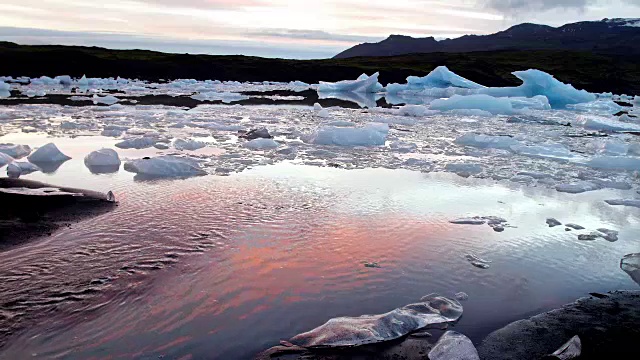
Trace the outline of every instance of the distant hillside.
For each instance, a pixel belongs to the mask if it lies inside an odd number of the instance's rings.
[[[535,68],[548,72],[560,80],[592,92],[609,92],[640,95],[640,57],[625,57],[587,52],[544,50],[534,51],[493,51],[458,53],[439,53],[419,54],[390,57],[364,57],[344,59],[301,60],[270,59],[257,57],[172,54],[142,50],[115,50],[93,47],[61,46],[26,46],[0,42],[0,76],[27,76],[31,77],[65,75],[80,77],[85,74],[89,77],[121,77],[155,81],[162,79],[168,80],[180,78],[245,81],[277,81],[286,82],[298,80],[312,84],[321,81],[336,81],[356,78],[363,73],[371,74],[379,70],[381,83],[386,84],[391,82],[404,83],[409,75],[423,76],[442,64],[462,76],[487,86],[503,86],[518,85],[520,81],[510,73],[514,71]]]
[[[606,19],[599,21],[573,23],[556,28],[549,26],[526,23],[514,26],[506,30],[494,34],[481,36],[473,35],[466,35],[459,38],[436,41],[433,37],[421,38],[413,38],[408,36],[394,35],[378,43],[366,43],[355,46],[335,56],[334,58],[347,58],[363,56],[393,56],[417,53],[493,51],[502,50],[561,50],[584,51],[624,55],[640,55],[640,19]]]

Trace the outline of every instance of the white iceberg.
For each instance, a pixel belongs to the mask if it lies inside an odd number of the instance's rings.
[[[130,148],[138,149],[142,149],[152,147],[156,141],[156,140],[150,137],[141,137],[137,138],[132,138],[126,139],[114,145],[121,149],[132,149]]]
[[[355,146],[380,146],[385,144],[389,128],[387,124],[377,123],[369,123],[362,127],[357,128],[353,127],[342,127],[326,126],[321,128],[315,132],[303,138],[304,142],[320,145]]]
[[[190,158],[185,158],[167,155],[153,158],[148,158],[132,160],[125,163],[124,168],[127,171],[135,173],[139,175],[150,177],[185,177],[206,175],[205,171],[201,169],[198,161]]]
[[[379,92],[384,88],[378,82],[379,73],[377,72],[370,77],[363,73],[357,80],[346,80],[334,83],[326,82],[320,82],[317,92],[349,92],[372,93]]]
[[[206,146],[206,143],[194,140],[188,140],[178,139],[174,141],[174,148],[178,150],[187,150],[194,151],[202,148]]]
[[[29,174],[33,172],[40,171],[39,167],[31,163],[27,162],[22,162],[14,161],[8,165],[7,170],[7,175],[10,177],[16,178],[22,175]]]
[[[28,155],[28,160],[33,163],[48,163],[63,162],[72,158],[64,154],[53,143],[49,143],[39,148],[29,156]]]
[[[92,152],[85,157],[84,162],[87,167],[111,167],[120,166],[121,162],[117,152],[115,150],[107,148],[103,148]]]
[[[253,150],[263,150],[274,149],[281,145],[280,144],[272,139],[262,138],[257,138],[243,144],[244,147]]]
[[[437,99],[431,102],[430,109],[443,111],[459,109],[477,109],[489,112],[495,115],[502,114],[512,114],[516,113],[511,101],[507,98],[503,97],[493,97],[493,96],[478,94],[480,95],[469,95],[465,96],[459,95],[455,95],[448,99]]]
[[[115,104],[120,100],[114,96],[110,95],[105,96],[101,97],[96,94],[94,94],[92,98],[91,98],[94,104],[100,104],[111,105]]]
[[[17,159],[28,155],[31,153],[31,149],[28,145],[8,144],[0,144],[0,153],[3,153]]]
[[[423,77],[409,76],[407,79],[407,84],[388,84],[386,88],[387,93],[393,94],[409,90],[421,90],[429,88],[455,88],[476,89],[485,88],[483,86],[460,76],[452,72],[445,66],[439,66],[432,71],[427,75]]]

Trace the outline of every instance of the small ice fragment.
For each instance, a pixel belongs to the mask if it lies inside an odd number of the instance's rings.
[[[586,229],[582,226],[577,224],[569,223],[564,225],[567,227],[576,230],[583,230]]]
[[[477,350],[469,338],[455,331],[448,331],[442,335],[442,336],[428,354],[428,358],[431,360],[480,360]]]
[[[576,359],[581,356],[582,347],[580,338],[576,335],[558,349],[553,354],[545,356],[544,359],[550,359],[565,360]]]
[[[469,295],[464,292],[459,292],[455,294],[455,298],[460,301],[465,301],[469,299]]]
[[[157,149],[161,150],[165,150],[169,149],[169,146],[167,144],[159,143],[155,143],[153,146]]]
[[[608,241],[613,242],[617,241],[618,239],[618,231],[608,229],[604,228],[600,228],[596,230],[604,235],[603,238]]]
[[[552,228],[558,226],[562,225],[563,224],[556,219],[554,218],[547,218],[546,220],[546,224],[550,227]]]
[[[365,262],[364,265],[365,267],[370,268],[381,268],[381,266],[376,262]]]
[[[206,172],[200,168],[197,160],[189,158],[185,158],[173,156],[159,156],[161,157],[139,159],[130,161],[124,164],[124,169],[127,171],[136,173],[140,175],[152,177],[182,177],[206,175]]]
[[[597,190],[602,187],[593,182],[585,181],[580,181],[582,182],[572,183],[560,184],[555,187],[558,192],[562,192],[574,194],[582,193],[584,192]]]
[[[640,208],[640,199],[614,199],[610,200],[605,200],[606,203],[610,205],[617,206],[627,206]]]
[[[311,331],[294,336],[290,341],[295,345],[310,348],[319,348],[356,346],[381,342],[397,339],[417,330],[424,328],[429,325],[446,323],[457,321],[463,313],[463,307],[457,300],[451,299],[435,294],[431,294],[422,298],[421,302],[405,306],[380,315],[365,315],[358,317],[341,317],[332,319]]]
[[[482,259],[477,256],[473,254],[469,254],[465,255],[465,258],[470,261],[475,261],[487,263],[491,263],[491,261],[486,260]]]
[[[429,109],[426,107],[422,105],[414,105],[408,104],[401,107],[397,110],[397,115],[416,117],[421,117],[429,114]]]
[[[91,99],[92,100],[94,104],[99,104],[112,105],[118,102],[120,100],[114,96],[110,95],[105,96],[101,97],[96,94],[95,93]]]
[[[104,148],[92,152],[85,157],[84,162],[87,167],[111,167],[120,166],[121,162],[119,158],[118,153],[112,149]]]
[[[635,253],[633,254],[629,254],[625,256],[621,259],[620,268],[624,271],[640,286],[640,253]]]
[[[121,149],[132,149],[130,148],[139,149],[143,149],[148,148],[154,145],[155,141],[152,137],[140,137],[138,138],[132,138],[126,139],[114,145]]]
[[[245,147],[252,150],[266,150],[273,149],[277,148],[280,144],[277,142],[271,139],[259,138],[252,140],[245,143],[242,145]]]
[[[64,154],[53,143],[49,143],[39,148],[29,156],[28,155],[28,160],[33,163],[47,163],[60,162],[65,161],[71,159],[70,157]]]
[[[8,165],[7,170],[7,175],[10,177],[16,178],[22,175],[29,174],[33,172],[40,171],[40,168],[37,166],[28,162],[22,162],[14,161]]]
[[[0,153],[3,153],[15,159],[21,158],[31,153],[31,149],[28,145],[8,144],[0,144]]]
[[[206,146],[206,143],[194,140],[188,140],[178,139],[174,141],[174,145],[175,149],[180,150],[185,150],[194,151],[202,148]]]
[[[474,225],[482,225],[486,223],[486,220],[482,218],[478,217],[474,217],[470,218],[461,218],[453,220],[448,221],[453,224]]]
[[[471,264],[477,268],[486,269],[490,268],[490,265],[489,265],[485,263],[476,261],[472,261]]]

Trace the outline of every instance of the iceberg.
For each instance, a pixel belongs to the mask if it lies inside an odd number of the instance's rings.
[[[542,71],[533,69],[523,71],[516,71],[511,73],[524,83],[517,87],[500,87],[479,89],[478,93],[498,97],[533,97],[539,95],[546,96],[551,106],[555,108],[560,107],[565,107],[566,105],[591,102],[596,100],[596,95],[583,90],[577,90],[571,85],[560,82],[551,75]]]
[[[463,307],[457,300],[451,299],[435,294],[431,294],[422,298],[421,302],[407,305],[384,314],[376,315],[366,315],[358,317],[341,317],[332,319],[323,325],[308,332],[294,336],[290,341],[294,345],[309,348],[322,348],[356,346],[393,340],[430,325],[454,322],[460,318],[463,312]]]
[[[72,80],[70,76],[66,75],[62,75],[60,76],[56,76],[55,78],[61,85],[68,86],[72,84]]]
[[[340,92],[373,93],[381,91],[383,89],[382,85],[378,82],[379,73],[377,72],[370,77],[363,73],[357,80],[346,80],[334,83],[326,82],[320,82],[317,92]]]
[[[4,153],[0,152],[0,168],[14,161],[14,159],[10,156]]]
[[[131,172],[147,177],[154,178],[161,177],[187,177],[204,175],[208,174],[204,170],[200,168],[199,162],[195,159],[167,155],[158,157],[138,159],[126,162],[124,166],[124,170]]]
[[[353,127],[344,127],[324,126],[317,131],[303,138],[303,141],[318,145],[356,146],[380,146],[385,144],[389,128],[387,124],[377,123],[369,123],[362,127],[357,128]]]
[[[13,158],[17,159],[28,155],[31,153],[31,149],[28,145],[6,144],[0,144],[0,153],[3,153]]]
[[[117,153],[114,149],[104,148],[99,150],[92,152],[85,157],[84,162],[87,167],[110,166],[120,166],[121,162]]]
[[[243,144],[244,147],[253,150],[265,150],[278,148],[280,144],[277,142],[271,139],[265,138],[257,138],[255,139],[247,142]]]
[[[112,105],[118,102],[120,100],[114,96],[110,95],[105,96],[103,97],[99,96],[95,93],[91,99],[92,100],[94,104],[99,104]]]
[[[63,162],[72,158],[64,154],[53,143],[49,143],[39,148],[29,156],[28,155],[28,160],[33,163],[50,163]]]
[[[133,138],[127,139],[114,145],[121,149],[132,149],[130,148],[138,149],[142,149],[152,147],[156,141],[150,137],[141,137],[137,138]]]
[[[494,115],[505,114],[507,115],[516,113],[511,101],[507,98],[501,97],[495,97],[487,95],[478,94],[476,95],[455,95],[447,99],[437,99],[430,103],[430,109],[443,111],[461,109],[477,109],[489,112]]]
[[[29,174],[33,172],[40,171],[39,167],[31,163],[27,162],[22,162],[14,161],[8,165],[7,170],[7,175],[13,178],[17,178],[23,175]]]
[[[174,148],[178,150],[187,150],[194,151],[202,148],[206,146],[206,143],[198,141],[192,140],[188,140],[178,139],[174,141]]]
[[[470,339],[464,335],[454,331],[446,331],[441,337],[428,354],[428,360],[480,360],[477,350]]]
[[[386,88],[386,92],[392,94],[410,90],[423,90],[429,88],[454,88],[477,89],[485,88],[483,86],[460,76],[452,72],[445,66],[439,66],[427,75],[423,77],[409,76],[407,79],[407,84],[389,84]]]

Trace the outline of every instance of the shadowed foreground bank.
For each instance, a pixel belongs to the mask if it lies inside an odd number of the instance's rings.
[[[94,47],[60,46],[26,46],[0,41],[0,66],[3,76],[27,76],[31,77],[65,75],[80,77],[85,74],[89,77],[122,77],[156,81],[162,79],[193,78],[199,80],[214,79],[224,81],[275,81],[286,82],[298,80],[309,83],[354,79],[364,72],[370,74],[379,70],[381,83],[404,83],[408,75],[423,76],[438,66],[445,65],[453,72],[487,86],[505,86],[518,85],[520,81],[510,74],[514,71],[535,68],[552,74],[561,81],[592,92],[611,92],[619,94],[640,94],[640,57],[597,54],[585,52],[545,50],[529,51],[496,51],[461,53],[436,53],[407,55],[392,57],[364,57],[345,59],[301,60],[272,59],[244,56],[227,56],[172,54],[143,50],[112,50]]]

